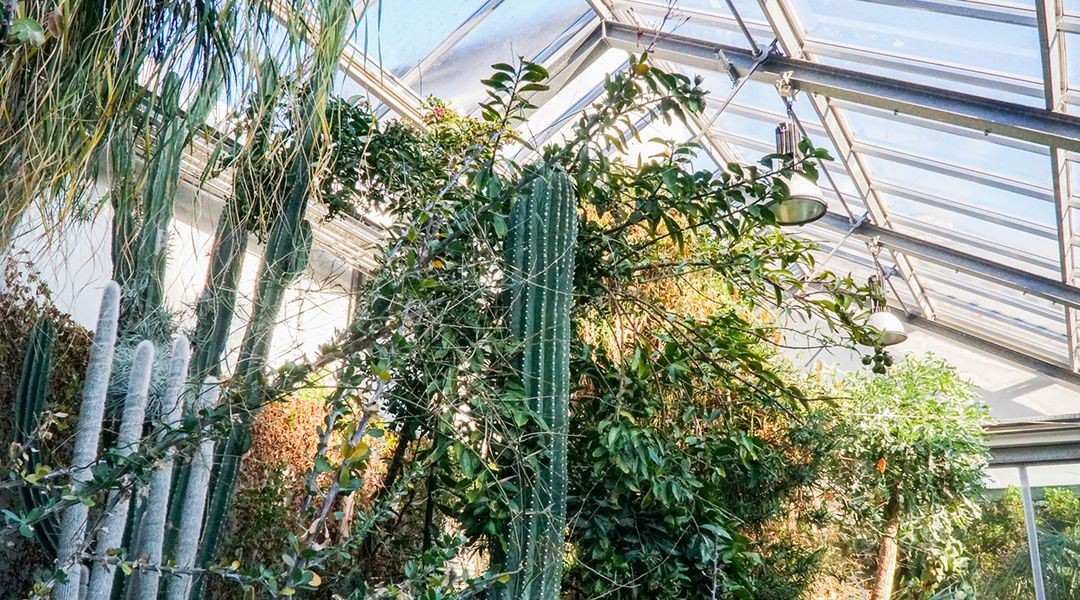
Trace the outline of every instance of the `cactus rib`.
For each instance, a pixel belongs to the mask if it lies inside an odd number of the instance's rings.
[[[45,407],[55,339],[55,327],[47,317],[43,317],[35,325],[30,333],[15,400],[16,425],[15,440],[23,449],[27,457],[26,470],[33,471],[37,465],[39,451],[33,442],[41,415]],[[55,556],[59,524],[54,516],[50,516],[35,527],[35,537],[48,554]],[[46,500],[40,490],[28,486],[20,488],[20,499],[24,510],[28,511],[45,504]]]
[[[165,457],[151,475],[148,493],[136,545],[136,557],[147,560],[148,564],[154,565],[162,563],[162,548],[170,488],[173,475],[173,463],[172,450]],[[162,421],[167,431],[179,427],[182,418],[183,410],[181,395],[186,383],[190,351],[188,340],[182,336],[177,336],[174,340],[170,357],[169,379],[162,405]],[[153,570],[135,570],[130,581],[128,598],[132,600],[153,600],[157,598],[160,581],[160,573]]]
[[[558,598],[562,571],[567,484],[566,448],[568,431],[570,327],[577,225],[576,198],[571,180],[563,168],[556,165],[540,165],[529,193],[521,198],[513,209],[511,231],[507,246],[507,274],[510,298],[510,328],[514,338],[523,343],[519,362],[527,407],[534,416],[538,445],[534,463],[522,469],[518,513],[511,521],[504,567],[510,575],[505,597],[535,600],[554,600]]]
[[[208,484],[214,457],[214,440],[208,437],[201,442],[189,466],[190,476],[183,501],[175,550],[174,563],[178,568],[187,569],[194,565],[199,545],[207,499]],[[211,407],[216,403],[220,389],[215,378],[208,378],[201,393],[193,404],[192,413],[196,414]],[[166,592],[166,600],[187,600],[191,584],[191,576],[184,574],[169,580]]]

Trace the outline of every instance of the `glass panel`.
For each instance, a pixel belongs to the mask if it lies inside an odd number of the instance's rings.
[[[484,0],[457,0],[450,2],[443,0],[385,0],[375,4],[367,9],[353,36],[353,43],[395,75],[400,76],[416,65],[422,58],[484,4]]]
[[[1026,600],[1034,599],[1034,595],[1019,482],[1019,473],[1017,468],[996,468],[987,470],[985,499],[981,502],[981,516],[964,531],[961,538],[971,560],[971,582],[977,599]]]
[[[604,78],[609,74],[620,70],[628,63],[625,52],[611,49],[606,51],[594,62],[587,67],[582,73],[566,84],[535,111],[524,125],[525,135],[534,141],[550,134],[550,127],[560,128],[576,120],[580,111],[592,103],[583,101],[589,98],[591,93],[600,86],[601,94]]]
[[[707,39],[711,42],[745,48],[749,47],[747,39],[741,31],[724,1],[702,0],[682,1],[672,6],[667,2],[645,1],[618,2],[621,7],[630,8],[641,21],[643,28],[673,32],[680,35]],[[767,43],[775,36],[756,1],[738,0],[736,6],[758,44]]]
[[[1049,188],[1051,176],[1047,154],[1026,151],[978,139],[953,134],[926,127],[920,127],[892,120],[886,117],[851,111],[847,111],[843,114],[851,128],[856,140],[868,142],[886,148],[926,157],[951,164],[960,165]]]
[[[1057,251],[1057,240],[1052,232],[1029,233],[1000,222],[991,222],[972,215],[929,204],[916,199],[888,193],[879,193],[880,197],[885,200],[891,217],[895,220],[901,219],[897,229],[903,229],[908,220],[921,223],[927,226],[918,230],[919,235],[926,229],[940,231],[938,238],[951,247],[978,256],[999,262],[1010,264],[1029,272],[1056,278],[1058,272]],[[993,253],[981,247],[962,243],[962,239],[983,240],[992,240]]]
[[[678,0],[676,8],[685,9],[723,16],[731,17],[731,11],[725,0]],[[755,22],[766,25],[768,22],[757,0],[734,0],[735,9],[746,22]],[[651,4],[663,5],[664,1],[651,0]],[[768,40],[759,40],[763,43]]]
[[[1047,230],[1056,227],[1054,208],[1051,203],[981,184],[874,157],[863,157],[881,188],[893,186],[949,201],[954,200],[969,207],[983,207],[1005,217],[1014,216],[1019,220]],[[898,214],[922,221],[941,229],[952,230],[985,239],[992,239],[997,244],[1039,257],[1055,257],[1050,270],[1056,269],[1057,244],[1055,238],[1034,234],[1030,228],[1024,229],[1005,227],[987,220],[976,219],[957,211],[950,211],[940,207],[931,208],[925,204],[914,203],[909,197],[891,193],[889,197],[890,214]]]
[[[977,332],[982,336],[1058,364],[1066,362],[1068,355],[1063,312],[1057,305],[989,281],[951,270],[946,267],[924,261],[917,261],[916,271],[935,304],[939,317],[946,323],[953,323],[963,328]]]
[[[1067,73],[1066,77],[1070,88],[1075,90],[1080,89],[1080,33],[1067,33],[1065,36],[1065,43],[1067,55],[1066,66]]]
[[[854,0],[793,0],[806,30],[811,39],[863,47],[884,52],[905,54],[929,60],[940,60],[984,70],[1008,73],[1038,80],[1041,76],[1040,54],[1033,28]]]
[[[1035,507],[1037,534],[1047,600],[1066,600],[1080,597],[1080,520],[1080,464],[1028,466],[1028,475]]]
[[[460,111],[471,111],[485,96],[485,90],[478,82],[491,74],[490,65],[501,62],[513,63],[519,56],[533,61],[540,52],[572,28],[583,26],[586,21],[582,15],[593,14],[585,0],[548,0],[542,3],[531,0],[507,0],[457,44],[427,72],[419,75],[416,87],[421,96],[432,95],[452,101],[454,107]]]

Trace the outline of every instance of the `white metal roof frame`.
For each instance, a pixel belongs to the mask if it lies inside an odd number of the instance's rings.
[[[531,99],[542,107],[610,48],[638,52],[648,45],[655,59],[692,70],[734,74],[771,85],[784,76],[811,104],[817,119],[804,119],[807,132],[820,144],[828,139],[838,156],[828,170],[853,185],[855,196],[870,215],[833,214],[808,230],[876,240],[891,253],[892,263],[905,282],[895,294],[911,317],[969,344],[977,339],[979,347],[1073,383],[1080,382],[1080,334],[1075,313],[1080,307],[1076,258],[1080,245],[1074,230],[1076,198],[1070,166],[1080,154],[1080,92],[1069,84],[1066,39],[1080,33],[1080,15],[1067,12],[1063,0],[1036,0],[1032,6],[996,0],[857,0],[868,5],[882,5],[1029,28],[1038,38],[1042,78],[976,67],[951,60],[929,60],[914,53],[884,51],[858,43],[809,37],[792,0],[749,0],[754,15],[744,15],[748,34],[740,37],[739,19],[720,2],[643,0],[587,0],[586,11],[565,31],[540,32],[553,38],[539,55],[528,57],[546,65],[553,74],[552,90]],[[848,113],[874,115],[902,124],[1044,155],[1049,175],[1044,183],[1030,181],[860,139],[848,121]],[[941,276],[928,270],[934,266],[972,276],[996,289],[1013,290],[1014,296],[996,298],[1009,306],[1045,313],[1031,298],[1049,301],[1060,310],[1066,354],[1049,356],[1042,349],[1057,333],[1007,340],[966,322],[936,312],[935,303],[956,301],[936,294]],[[498,10],[507,10],[516,0],[484,0],[451,34],[428,50],[414,68],[397,78],[385,71],[369,56],[353,53],[342,69],[394,113],[413,120],[420,109],[421,96],[411,89],[422,76]],[[1043,223],[938,192],[916,189],[870,172],[871,161],[884,161],[1013,194],[1054,209],[1053,223]],[[887,196],[1054,242],[1058,256],[1048,256],[1017,249],[890,211]],[[768,140],[753,140],[710,127],[695,134],[718,165],[739,157],[732,147],[765,148]],[[695,23],[694,32],[725,31],[724,40],[747,41],[739,45],[654,28],[656,14],[677,14],[676,23]],[[600,94],[600,86],[591,86],[564,114],[536,137],[541,143],[576,111]],[[781,112],[735,102],[725,112],[763,121],[776,118]],[[774,39],[778,48],[762,58],[748,41],[764,47]],[[919,269],[927,270],[925,287]],[[869,262],[869,253],[854,253]]]

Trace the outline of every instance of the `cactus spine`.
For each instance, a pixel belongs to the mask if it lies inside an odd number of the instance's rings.
[[[38,451],[33,445],[35,431],[45,406],[55,338],[55,328],[47,318],[41,318],[30,332],[15,401],[16,422],[15,427],[15,441],[22,447],[27,456],[27,470],[33,470],[37,463]],[[35,528],[35,536],[43,548],[51,555],[55,555],[59,525],[55,518],[49,518]],[[21,489],[21,500],[24,509],[28,511],[37,506],[42,506],[44,502],[41,492],[30,486]]]
[[[109,282],[104,291],[103,297],[88,363],[72,457],[73,472],[71,476],[72,484],[77,489],[91,479],[90,465],[96,460],[112,364],[119,311],[120,290],[115,282]],[[78,600],[81,575],[78,555],[84,546],[88,508],[85,504],[76,503],[64,510],[61,520],[61,531],[57,554],[57,564],[67,579],[55,587],[53,596],[55,600]]]
[[[199,547],[200,533],[203,528],[203,518],[206,507],[208,487],[214,456],[214,440],[206,437],[201,443],[189,466],[190,476],[184,495],[179,522],[174,561],[177,568],[184,569],[194,566],[196,555]],[[208,378],[202,392],[192,405],[192,413],[196,414],[211,407],[216,404],[220,389],[215,379]],[[187,600],[191,585],[191,575],[181,574],[169,580],[166,595],[167,600]]]
[[[153,343],[145,339],[136,348],[119,432],[114,450],[118,457],[125,458],[138,448],[143,429],[154,354]],[[105,556],[108,552],[121,546],[127,522],[131,499],[127,489],[113,489],[108,495],[102,529],[96,547],[96,555]],[[111,593],[116,566],[104,563],[95,563],[91,571],[87,600],[107,600]]]
[[[136,545],[136,556],[147,560],[149,564],[161,564],[163,539],[173,473],[173,462],[172,453],[170,450],[159,466],[151,475],[148,493]],[[183,410],[181,395],[186,383],[190,351],[187,339],[178,335],[174,340],[170,357],[169,379],[161,409],[161,419],[167,430],[177,428],[181,422]],[[129,599],[134,600],[156,600],[161,576],[157,571],[135,570],[129,584]]]
[[[538,446],[534,463],[522,468],[519,502],[520,511],[510,522],[508,545],[503,566],[510,575],[506,590],[506,598],[557,600],[562,572],[567,484],[567,449],[569,390],[570,314],[572,303],[577,224],[576,196],[570,178],[560,165],[539,165],[529,192],[518,200],[511,217],[510,234],[507,241],[506,276],[509,284],[510,328],[514,338],[523,344],[518,361],[528,409],[543,420],[536,423]]]

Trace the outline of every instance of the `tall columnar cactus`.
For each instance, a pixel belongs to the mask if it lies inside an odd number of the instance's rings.
[[[189,469],[190,477],[185,489],[179,521],[178,532],[173,560],[177,568],[185,570],[194,566],[203,527],[203,520],[206,507],[209,480],[214,458],[214,440],[206,437],[201,443],[191,461]],[[191,412],[196,415],[216,404],[220,389],[215,379],[208,378],[201,393],[193,403]],[[166,600],[187,600],[190,592],[192,575],[181,574],[167,581]]]
[[[221,461],[216,465],[206,527],[217,527],[224,519],[236,483],[240,460],[250,442],[250,422],[262,399],[264,377],[274,327],[284,299],[285,290],[306,266],[312,242],[311,228],[305,217],[313,187],[312,172],[320,151],[318,142],[326,102],[352,19],[352,3],[348,0],[320,0],[318,12],[318,29],[321,33],[314,48],[311,73],[295,115],[298,131],[292,145],[290,159],[285,172],[285,192],[281,208],[270,228],[257,281],[251,317],[242,342],[234,378],[238,383],[237,417],[229,437],[217,453]],[[199,550],[198,564],[206,564],[216,555],[218,538],[213,536],[202,543]]]
[[[171,450],[152,473],[136,543],[135,556],[141,559],[145,558],[149,564],[162,564],[162,547],[173,474],[173,458]],[[167,386],[161,408],[160,420],[166,431],[177,428],[181,423],[183,412],[182,393],[186,385],[190,351],[188,340],[182,336],[177,336],[174,340],[171,352]],[[129,581],[128,600],[153,600],[157,598],[161,574],[153,570],[146,571],[136,570]]]
[[[152,372],[154,349],[153,343],[145,339],[137,346],[128,385],[128,390],[114,452],[120,458],[125,458],[137,450],[143,429],[149,388]],[[105,513],[96,546],[96,555],[105,556],[110,551],[121,547],[131,503],[130,493],[123,489],[113,489],[108,496],[105,507]],[[107,600],[111,594],[116,567],[108,563],[96,562],[92,567],[86,600]]]
[[[173,215],[173,202],[178,181],[181,155],[186,141],[186,129],[182,127],[179,103],[182,84],[179,76],[171,73],[165,78],[160,98],[160,113],[164,124],[154,143],[147,181],[141,204],[142,219],[134,245],[132,290],[126,290],[131,299],[130,316],[125,310],[125,322],[140,320],[162,306],[164,298],[164,275],[168,242],[168,227]]]
[[[266,174],[273,171],[276,115],[284,90],[277,76],[277,65],[271,60],[260,65],[257,81],[258,88],[249,110],[252,125],[234,166],[234,188],[218,219],[205,286],[199,298],[196,310],[197,322],[193,337],[194,351],[191,363],[191,380],[196,387],[208,377],[220,377],[222,359],[231,330],[238,290],[237,285],[241,273],[250,233],[259,231],[275,203],[277,186],[266,186]]]
[[[504,597],[516,599],[557,600],[562,572],[567,484],[567,449],[569,393],[569,364],[574,267],[578,221],[575,193],[571,179],[560,165],[538,165],[530,191],[519,199],[513,211],[506,252],[506,276],[509,288],[511,333],[523,344],[518,364],[523,383],[527,408],[540,418],[534,421],[536,449],[518,469],[520,480],[519,512],[511,519],[508,544],[502,567],[511,575]]]
[[[33,470],[37,463],[38,450],[34,445],[34,436],[45,406],[55,339],[55,328],[49,318],[43,318],[36,323],[29,336],[15,401],[15,441],[24,448],[27,458],[27,470]],[[55,555],[59,524],[53,516],[35,527],[35,535],[40,545],[51,555]],[[32,487],[22,487],[20,499],[26,512],[45,504],[45,499],[40,491]]]
[[[132,282],[134,289],[129,291],[132,301],[130,308],[132,323],[162,310],[165,296],[164,281],[167,260],[168,230],[174,214],[176,192],[180,181],[183,154],[192,132],[203,125],[221,90],[225,77],[220,61],[212,61],[207,67],[209,72],[185,115],[180,109],[180,98],[183,91],[181,78],[172,72],[165,77],[160,96],[159,112],[162,120],[150,157],[148,175],[140,206],[142,218],[134,245]],[[228,3],[221,16],[221,22],[232,22],[238,9]]]
[[[207,516],[207,526],[216,529],[223,525],[238,475],[241,458],[250,445],[250,428],[253,416],[261,400],[262,383],[274,327],[288,287],[306,267],[312,241],[311,225],[302,219],[272,229],[265,252],[251,317],[241,346],[236,375],[240,383],[235,418],[229,435],[218,454],[220,459],[217,465],[210,506]],[[212,559],[217,550],[219,537],[207,539],[200,547],[199,563],[204,564]],[[290,215],[287,207],[280,220],[275,225],[292,220],[297,214],[302,216],[307,200],[295,206],[295,214]]]
[[[96,460],[112,365],[119,311],[120,290],[115,282],[110,282],[105,288],[88,363],[72,456],[72,470],[71,481],[76,490],[91,479],[90,465]],[[61,529],[57,554],[57,565],[66,577],[65,581],[57,584],[53,594],[54,600],[78,600],[81,575],[79,555],[85,544],[85,538],[88,508],[85,504],[78,502],[64,510],[61,521]]]

